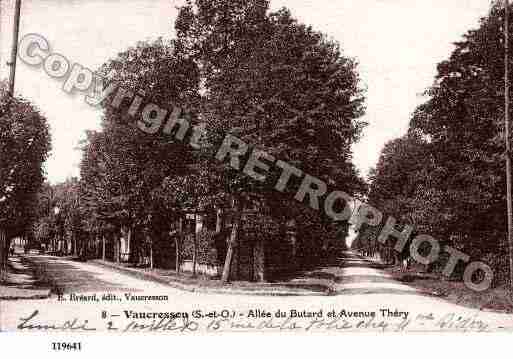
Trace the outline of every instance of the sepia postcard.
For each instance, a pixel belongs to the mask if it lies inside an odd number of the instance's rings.
[[[325,334],[362,333],[513,333],[513,195],[511,133],[513,62],[513,4],[505,0],[78,0],[0,0],[0,340],[10,334],[76,335],[254,333]],[[80,341],[52,342],[53,352],[82,351]]]

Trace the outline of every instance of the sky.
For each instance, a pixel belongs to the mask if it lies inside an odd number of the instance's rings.
[[[299,21],[309,24],[341,43],[345,55],[356,59],[363,86],[367,89],[366,115],[362,119],[369,123],[360,142],[353,147],[355,163],[362,175],[366,175],[371,167],[375,166],[385,143],[406,133],[411,114],[417,106],[425,100],[422,95],[423,91],[433,83],[437,64],[449,56],[454,46],[464,33],[478,26],[479,19],[487,14],[491,0],[271,0],[271,8],[288,7]],[[173,25],[181,0],[23,0],[20,39],[24,34],[37,33],[43,35],[50,42],[51,50],[62,54],[72,61],[93,69],[140,40],[151,40],[159,37],[170,38],[174,36]],[[81,95],[70,96],[61,90],[62,82],[48,77],[41,68],[35,69],[19,61],[16,79],[16,94],[31,100],[48,119],[51,127],[53,151],[45,166],[49,181],[55,184],[73,176],[78,176],[81,153],[79,145],[87,130],[98,129],[102,114],[85,103]],[[8,72],[7,62],[12,41],[12,24],[14,0],[2,0],[1,4],[0,43],[0,76],[6,79]]]

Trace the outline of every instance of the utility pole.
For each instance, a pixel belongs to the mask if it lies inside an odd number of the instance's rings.
[[[9,94],[12,98],[14,95],[15,80],[16,70],[16,63],[18,50],[19,32],[20,21],[21,7],[21,0],[16,0],[15,6],[13,32],[13,41],[12,45],[11,58],[8,64],[11,68],[10,67],[9,88]]]
[[[504,27],[505,47],[505,126],[506,148],[506,167],[507,195],[508,227],[508,241],[509,249],[510,271],[510,286],[511,296],[513,300],[513,214],[512,191],[512,165],[510,135],[510,83],[509,42],[509,19],[510,13],[509,4],[509,0],[505,0],[505,23]]]

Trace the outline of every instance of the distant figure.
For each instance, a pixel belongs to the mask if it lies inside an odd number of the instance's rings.
[[[14,255],[15,251],[14,247],[10,247],[9,250],[9,255],[12,256]]]

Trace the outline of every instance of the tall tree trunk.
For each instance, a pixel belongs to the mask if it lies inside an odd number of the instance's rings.
[[[128,256],[128,261],[129,263],[133,263],[134,261],[134,255],[133,234],[133,230],[132,226],[130,226],[128,227],[127,238],[127,242],[126,240],[127,245],[126,249]]]
[[[103,258],[103,234],[98,233],[97,237],[96,238],[96,249],[95,253],[96,255],[95,259],[98,259]]]
[[[105,234],[103,234],[102,237],[102,260],[105,261],[106,259],[106,241]]]
[[[176,252],[175,256],[176,266],[175,264],[176,271],[179,275],[181,271],[181,258],[180,237],[181,235],[179,234],[175,236],[175,248]]]
[[[7,273],[8,261],[10,245],[10,240],[6,235],[4,240],[3,241],[4,245],[2,264],[3,262],[3,274],[5,279],[6,279]]]
[[[76,235],[74,230],[73,229],[71,233],[72,237],[72,253],[75,258],[77,256],[76,239]]]
[[[0,228],[0,283],[4,281],[5,279],[7,267],[7,263],[5,253],[7,251],[6,246],[7,241],[6,234],[4,229]]]
[[[178,235],[175,236],[175,240],[176,258],[176,270],[177,274],[181,274],[181,244],[183,240],[183,234],[184,236],[183,229],[183,219],[184,218],[180,217],[179,222]]]
[[[266,278],[265,273],[265,245],[263,239],[258,239],[255,244],[253,250],[253,280],[257,282],[265,282]]]
[[[222,232],[223,226],[223,214],[222,209],[218,209],[216,213],[216,234],[220,234]]]
[[[115,239],[115,262],[119,264],[121,260],[121,242],[122,238],[120,235],[120,233],[117,233],[117,235]]]
[[[124,261],[128,246],[128,230],[126,226],[122,226],[120,230],[121,234],[120,238],[119,239],[119,262],[120,262]]]
[[[154,264],[153,247],[153,238],[150,243],[150,269],[154,270]]]
[[[224,222],[223,221],[223,211],[220,207],[216,211],[216,224],[215,235],[216,241],[215,245],[217,253],[216,257],[217,261],[218,269],[218,274],[222,274],[223,273],[219,273],[222,254],[225,250],[223,245],[222,246],[219,239],[222,235]],[[224,238],[223,243],[224,244],[226,244],[226,238]]]
[[[124,243],[123,249],[120,244],[120,256],[122,260],[126,260],[130,263],[135,263],[137,258],[134,249],[134,240],[133,242],[134,229],[131,224],[127,226],[122,226],[121,229],[122,239]],[[124,249],[124,251],[121,250]]]
[[[149,265],[150,269],[153,269],[154,265],[153,264],[153,240],[156,236],[154,232],[149,229],[151,228],[147,227],[146,227],[144,231],[145,235],[144,254],[144,258],[143,258],[145,265]]]
[[[195,276],[196,276],[197,258],[198,251],[197,238],[197,217],[195,213],[194,218],[194,222],[193,241],[193,262],[192,275]]]
[[[242,207],[236,199],[233,207],[234,215],[230,237],[229,241],[221,280],[224,284],[230,281],[230,274],[234,255],[238,245],[238,233],[240,225],[242,212]]]

